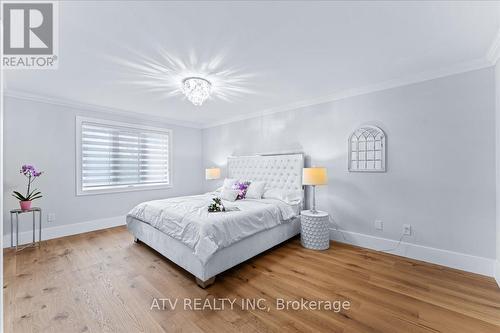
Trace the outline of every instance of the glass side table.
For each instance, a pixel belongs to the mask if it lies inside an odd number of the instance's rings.
[[[36,245],[40,246],[41,242],[42,218],[42,209],[38,207],[33,207],[28,210],[14,209],[10,211],[11,233],[11,247],[15,246],[13,242],[14,241],[13,232],[13,218],[15,215],[16,235],[16,246],[15,244],[16,251],[20,251],[28,247],[36,246]],[[33,221],[33,238],[32,243],[19,249],[18,247],[19,243],[19,215],[25,213],[32,213]],[[38,211],[38,220],[39,224],[38,237],[38,243],[36,243],[36,230],[35,226],[36,214]]]

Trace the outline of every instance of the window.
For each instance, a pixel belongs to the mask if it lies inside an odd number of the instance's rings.
[[[171,165],[170,161],[171,147],[171,131],[163,129],[89,118],[77,117],[77,195],[97,193],[119,192],[140,189],[147,189],[171,186]]]
[[[386,149],[384,132],[380,128],[373,126],[362,126],[354,131],[349,138],[349,171],[354,172],[386,172],[386,160],[385,155]]]

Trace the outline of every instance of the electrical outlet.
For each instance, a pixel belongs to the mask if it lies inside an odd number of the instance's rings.
[[[383,230],[383,221],[381,220],[375,220],[374,222],[374,226],[376,230]]]
[[[56,218],[55,213],[49,213],[47,216],[47,220],[50,224],[50,222],[54,222]]]
[[[411,235],[412,233],[412,228],[410,224],[404,224],[403,227],[403,234],[406,235]]]

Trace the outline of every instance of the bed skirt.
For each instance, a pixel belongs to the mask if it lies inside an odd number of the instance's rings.
[[[267,230],[265,230],[246,238],[218,251],[204,264],[193,254],[193,250],[178,240],[173,238],[148,224],[134,218],[127,217],[127,229],[139,240],[189,272],[202,281],[207,281],[216,275],[249,259],[299,234],[300,230],[300,218],[296,217],[289,221]]]

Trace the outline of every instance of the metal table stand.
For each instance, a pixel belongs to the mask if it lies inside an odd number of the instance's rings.
[[[42,209],[38,207],[33,207],[28,210],[14,209],[10,211],[11,233],[11,247],[15,246],[13,242],[14,241],[13,232],[13,217],[15,214],[16,234],[16,243],[15,247],[16,251],[20,251],[28,247],[32,247],[37,245],[40,246],[41,242],[42,218]],[[28,213],[31,212],[33,217],[33,239],[32,243],[28,245],[21,248],[18,247],[19,243],[19,215],[24,213]],[[36,243],[36,239],[35,216],[38,211],[39,230],[38,235],[38,244]]]

